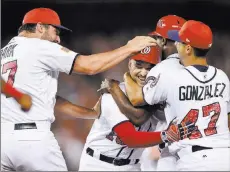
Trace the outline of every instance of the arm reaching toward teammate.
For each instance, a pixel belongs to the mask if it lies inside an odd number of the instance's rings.
[[[12,97],[19,103],[22,109],[26,111],[30,110],[30,109],[32,105],[32,100],[30,96],[26,94],[21,93],[21,92],[14,88],[9,84],[7,83],[2,79],[1,80],[1,92],[7,96]]]
[[[196,125],[189,123],[185,123],[176,125],[171,122],[169,126],[165,131],[159,132],[144,132],[136,131],[134,127],[131,122],[126,121],[117,125],[113,128],[113,131],[115,131],[117,135],[124,144],[131,148],[145,147],[149,147],[157,145],[166,142],[164,143],[171,142],[169,143],[175,142],[188,137],[194,129]]]
[[[120,110],[135,126],[139,126],[146,122],[149,118],[156,110],[156,106],[148,106],[148,105],[141,107],[134,107],[130,102],[126,95],[124,93],[119,86],[119,82],[115,80],[111,79],[107,79],[102,83],[100,91],[101,93],[108,92],[112,95],[113,98]]]
[[[90,55],[88,56],[83,55],[79,55],[76,59],[74,64],[73,71],[77,73],[92,75],[102,72],[109,69],[113,67],[134,53],[135,53],[142,50],[143,49],[148,46],[152,46],[156,45],[155,40],[154,38],[143,36],[138,36],[128,42],[125,46],[119,48],[108,52]]]
[[[55,106],[55,110],[64,114],[69,115],[76,118],[89,119],[94,119],[98,118],[101,112],[101,96],[100,98],[96,104],[92,109],[76,105],[70,102],[59,96],[57,98],[57,102]]]

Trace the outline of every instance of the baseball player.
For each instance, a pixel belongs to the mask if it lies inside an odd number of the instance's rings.
[[[8,83],[6,83],[2,78],[1,81],[1,93],[4,94],[9,97],[13,97],[20,105],[23,110],[27,111],[31,108],[32,102],[31,96],[30,96],[26,94],[21,93],[21,92],[14,88]]]
[[[101,113],[98,119],[96,119],[87,138],[82,154],[79,170],[80,171],[140,171],[140,165],[139,160],[144,149],[142,148],[153,146],[166,141],[169,139],[171,143],[179,139],[176,133],[178,133],[178,126],[174,125],[172,128],[171,124],[165,132],[169,135],[163,141],[160,134],[163,132],[150,132],[155,131],[156,125],[158,120],[153,116],[143,124],[135,127],[119,109],[113,99],[112,95],[103,93],[101,103]],[[142,85],[145,83],[145,78],[148,72],[159,60],[160,53],[158,47],[146,47],[142,52],[132,57],[132,58],[129,62],[129,71],[137,84]],[[124,82],[119,85],[115,82],[110,86],[106,79],[102,86],[103,89],[109,89],[114,86],[119,87],[125,92]],[[154,112],[150,110],[146,110],[149,114]],[[189,131],[192,128],[185,126]],[[183,132],[186,138],[187,134]],[[174,128],[174,132],[170,129]]]
[[[60,32],[71,30],[61,25],[60,18],[56,12],[48,8],[37,8],[26,13],[23,19],[22,24],[18,31],[18,36],[13,37],[7,45],[1,49],[1,75],[4,80],[15,88],[19,90],[23,93],[28,94],[32,97],[33,105],[29,112],[25,113],[14,99],[1,95],[1,134],[2,138],[1,165],[2,170],[37,171],[66,171],[67,167],[61,151],[53,134],[50,130],[50,126],[54,121],[54,106],[56,101],[55,97],[57,90],[57,81],[59,72],[64,72],[70,75],[72,72],[91,75],[107,70],[123,60],[133,53],[140,51],[145,47],[155,45],[153,38],[143,36],[137,37],[130,41],[125,45],[115,50],[103,53],[90,55],[81,55],[66,48],[60,45]]]
[[[227,114],[228,112],[227,108],[230,100],[229,95],[229,80],[227,76],[223,71],[212,66],[208,65],[206,54],[211,49],[212,43],[212,32],[210,28],[202,22],[192,20],[188,20],[179,31],[172,31],[168,33],[170,38],[178,41],[176,45],[180,58],[181,62],[186,68],[175,70],[170,73],[162,72],[158,71],[158,66],[154,67],[149,73],[146,80],[146,84],[143,88],[143,95],[144,99],[147,104],[154,104],[163,101],[165,101],[175,116],[179,122],[184,122],[189,119],[196,123],[196,130],[192,132],[191,137],[173,144],[169,147],[171,151],[177,152],[180,158],[177,162],[177,170],[192,171],[198,170],[207,171],[213,171],[217,170],[226,171],[230,170],[229,162],[230,156],[230,143]],[[135,84],[134,82],[128,84]]]
[[[177,69],[184,68],[180,63],[179,58],[175,44],[174,38],[169,38],[168,35],[169,32],[175,30],[179,30],[186,21],[186,20],[178,16],[174,15],[168,15],[161,17],[157,23],[156,30],[148,34],[156,39],[156,41],[162,50],[162,61],[157,65],[158,69],[162,72],[170,72]],[[144,111],[139,106],[143,104],[137,98],[138,94],[142,95],[142,91],[138,86],[139,91],[135,91],[135,95],[132,90],[129,95],[129,89],[127,89],[128,99],[126,97],[120,89],[119,87],[115,87],[118,89],[110,91],[113,97],[117,97],[115,100],[120,110],[131,120],[136,120],[138,125],[145,122],[148,118],[147,114],[142,112]],[[160,159],[159,159],[157,167],[157,171],[172,171],[176,170],[176,162],[178,157],[169,152],[168,146],[160,145],[161,155]],[[160,119],[161,117],[161,123],[158,127],[157,130],[168,125],[169,123],[174,117],[173,115],[170,115],[170,111],[169,106],[164,107],[164,112],[167,113],[166,118],[166,123],[162,122],[165,121],[164,115],[158,108],[158,113],[154,114]],[[124,79],[128,78],[131,79],[129,72],[124,75]],[[126,87],[128,88],[131,86],[127,84]],[[138,107],[133,107],[133,105],[136,106]]]

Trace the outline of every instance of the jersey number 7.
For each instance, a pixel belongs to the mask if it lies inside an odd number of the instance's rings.
[[[215,103],[204,106],[202,108],[203,117],[206,117],[212,114],[210,113],[213,112],[215,113],[212,115],[210,120],[208,124],[208,127],[205,129],[204,130],[205,135],[208,136],[213,135],[217,133],[216,126],[217,121],[219,117],[221,109],[220,106],[219,102],[215,102]],[[197,109],[191,109],[187,114],[185,117],[181,122],[186,122],[190,121],[196,123],[198,119],[199,114],[199,110]],[[189,138],[190,139],[197,139],[202,137],[202,135],[197,126],[196,127],[196,128],[191,134]]]
[[[13,86],[15,80],[15,76],[17,69],[17,60],[13,60],[15,61],[6,62],[8,63],[3,64],[2,70],[2,74],[8,73],[7,72],[9,69],[10,71],[7,82],[9,84],[12,86]],[[9,98],[8,95],[7,98]]]

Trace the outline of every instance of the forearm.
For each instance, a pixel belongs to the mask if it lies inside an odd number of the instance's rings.
[[[94,119],[98,118],[99,115],[95,110],[88,108],[76,105],[60,97],[58,97],[57,102],[55,106],[55,111],[57,111],[65,115],[69,115],[76,118],[87,119]]]
[[[137,126],[141,125],[148,120],[150,116],[148,111],[147,111],[143,108],[136,108],[131,104],[129,100],[120,88],[119,85],[114,85],[110,91],[111,94],[116,103],[120,110],[133,124]]]
[[[102,72],[111,68],[119,63],[132,54],[132,51],[127,47],[129,46],[124,46],[122,47],[121,47],[112,51],[107,52],[103,53],[95,54],[87,56],[79,55],[76,60],[74,66],[74,71],[78,73],[80,73],[92,75]]]
[[[137,148],[142,147],[140,148],[151,147],[157,145],[163,142],[161,138],[161,132],[142,132],[136,131],[133,125],[129,122],[124,122],[115,127],[114,130],[118,136],[121,141],[129,147],[132,148]]]

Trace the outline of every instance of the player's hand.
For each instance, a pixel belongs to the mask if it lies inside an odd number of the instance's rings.
[[[136,36],[136,37],[129,41],[128,42],[126,45],[130,50],[134,53],[141,51],[143,49],[148,46],[156,46],[157,44],[156,40],[155,39],[148,36]]]
[[[114,88],[114,86],[118,86],[120,82],[116,80],[112,79],[104,79],[106,80],[102,81],[100,89],[98,90],[97,91],[102,94],[105,93],[110,93],[110,90]]]
[[[31,96],[27,95],[28,94],[24,94],[20,97],[22,98],[17,99],[17,101],[21,106],[22,110],[27,111],[29,111],[32,105],[32,100]]]
[[[167,129],[161,133],[162,139],[165,143],[171,142],[170,143],[178,141],[189,137],[190,136],[192,131],[195,130],[195,124],[191,122],[187,122],[185,123],[183,122],[179,124],[175,124],[175,123],[176,122],[172,121]]]

